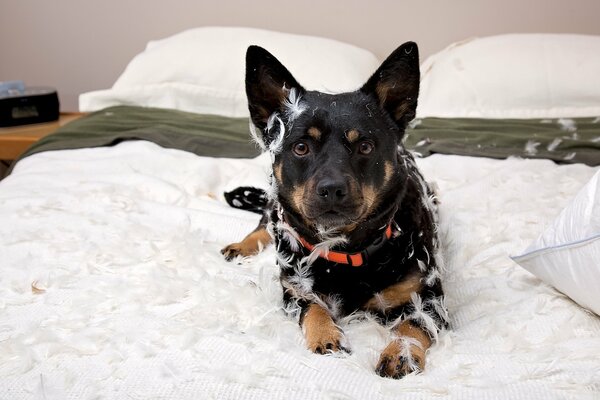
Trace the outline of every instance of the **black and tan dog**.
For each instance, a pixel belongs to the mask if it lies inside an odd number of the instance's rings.
[[[448,323],[440,278],[441,260],[437,230],[437,204],[434,194],[418,171],[412,156],[403,146],[402,139],[407,124],[414,118],[419,87],[419,60],[417,45],[409,41],[393,52],[362,88],[354,92],[334,95],[305,90],[279,61],[264,49],[252,45],[247,52],[246,87],[255,140],[272,155],[273,172],[268,207],[259,227],[241,242],[227,246],[222,252],[230,260],[236,255],[251,256],[274,238],[286,311],[298,316],[309,349],[317,353],[348,351],[348,346],[343,333],[336,320],[355,311],[368,311],[392,329],[394,339],[382,352],[376,369],[380,375],[397,378],[424,368],[426,351]]]

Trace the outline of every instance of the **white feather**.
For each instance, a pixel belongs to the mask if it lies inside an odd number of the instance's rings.
[[[534,155],[538,152],[537,148],[541,143],[531,139],[526,142],[524,149],[525,154],[530,155]]]
[[[427,266],[422,260],[418,259],[417,258],[417,263],[420,271],[423,272],[425,272],[427,270]]]
[[[314,278],[312,277],[310,265],[309,265],[301,261],[297,261],[293,267],[294,272],[293,275],[289,276],[287,280],[293,285],[298,297],[303,298],[307,298],[313,295],[312,289],[314,282]]]
[[[550,151],[554,151],[562,141],[563,140],[559,138],[555,138],[547,147],[547,150]]]
[[[375,300],[375,307],[380,310],[382,311],[387,310],[390,306],[390,304],[385,298],[381,292],[377,292],[373,296]]]
[[[267,149],[265,144],[263,140],[259,135],[257,132],[257,128],[253,124],[252,120],[249,120],[249,129],[251,136],[251,137],[255,143],[259,146],[262,151],[266,151]]]
[[[429,273],[425,279],[425,284],[428,286],[433,286],[441,277],[440,271],[436,268],[433,268]]]
[[[322,256],[322,257],[326,257],[329,253],[330,249],[336,246],[347,243],[348,240],[346,236],[342,235],[335,237],[325,236],[329,238],[314,245],[313,249],[309,255],[303,258],[303,262],[304,262],[310,265],[317,259]]]
[[[437,314],[441,317],[444,322],[449,323],[450,321],[448,311],[445,302],[445,298],[444,296],[440,296],[429,300],[429,303],[432,304]]]
[[[288,126],[291,126],[296,119],[307,109],[307,105],[301,101],[301,96],[298,92],[296,88],[291,88],[285,101],[285,112]]]
[[[269,150],[272,156],[276,155],[281,153],[286,132],[285,126],[282,120],[279,116],[277,112],[271,115],[268,121],[267,128],[268,134],[272,135],[271,131],[274,127],[275,123],[279,124],[278,125],[278,130],[273,139],[269,145]]]
[[[560,126],[561,129],[570,132],[575,132],[577,128],[574,120],[569,118],[561,118],[557,120],[557,122]]]
[[[277,228],[281,233],[284,240],[288,243],[290,247],[293,252],[298,252],[300,248],[300,241],[298,233],[288,224],[281,220],[277,222]]]
[[[427,332],[432,339],[437,340],[439,328],[436,323],[433,317],[424,309],[424,305],[421,298],[419,294],[413,292],[411,295],[411,302],[414,307],[414,311],[410,314],[406,316],[406,319],[414,320],[420,324]]]

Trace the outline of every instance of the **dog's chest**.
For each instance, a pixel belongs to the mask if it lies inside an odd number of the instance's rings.
[[[417,239],[410,239],[410,234],[396,237],[386,243],[361,266],[353,266],[346,264],[338,264],[319,257],[307,265],[306,260],[310,253],[302,250],[293,252],[286,239],[276,243],[279,250],[278,255],[282,283],[285,289],[288,284],[296,290],[305,291],[299,296],[314,295],[327,299],[334,299],[339,305],[344,314],[348,314],[356,310],[360,310],[374,295],[412,275],[418,270],[415,247],[424,246]]]
[[[313,288],[314,292],[322,295],[338,297],[342,304],[342,308],[348,313],[362,308],[367,301],[375,294],[400,281],[410,273],[411,268],[393,260],[387,263],[377,264],[372,262],[366,265],[356,267],[326,262],[315,262],[311,267],[314,280]]]

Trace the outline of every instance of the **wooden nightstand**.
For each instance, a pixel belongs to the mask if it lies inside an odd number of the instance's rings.
[[[61,113],[58,121],[45,123],[25,125],[5,128],[0,128],[0,160],[15,160],[30,146],[41,138],[50,134],[60,127],[86,114],[84,113]]]

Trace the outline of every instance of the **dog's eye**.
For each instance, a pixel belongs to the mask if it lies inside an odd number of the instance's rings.
[[[364,155],[370,154],[374,148],[374,145],[371,143],[367,141],[361,141],[363,142],[359,143],[358,148],[359,152]]]
[[[298,142],[293,146],[293,150],[296,155],[301,156],[308,154],[309,150],[309,149],[308,145],[304,142]]]

